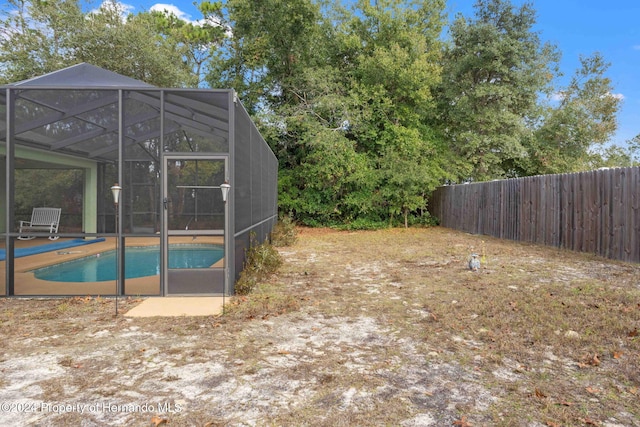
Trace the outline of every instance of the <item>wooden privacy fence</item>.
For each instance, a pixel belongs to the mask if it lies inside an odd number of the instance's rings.
[[[610,169],[568,174],[546,175],[488,182],[444,186],[436,189],[430,202],[430,212],[439,219],[442,226],[477,234],[484,234],[506,239],[531,242],[595,254],[623,261],[640,262],[640,167]]]

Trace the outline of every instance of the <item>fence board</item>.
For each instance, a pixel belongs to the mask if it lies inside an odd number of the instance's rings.
[[[632,247],[633,249],[629,260],[636,260],[640,259],[640,182],[640,169],[636,169],[632,171],[632,188],[630,191],[632,195],[631,200],[632,198],[631,204],[633,223],[631,227],[632,231]]]
[[[571,234],[572,230],[571,215],[572,208],[571,201],[571,193],[570,188],[571,179],[569,174],[562,174],[562,188],[561,193],[562,197],[561,214],[562,212],[561,221],[561,231],[562,235],[560,245],[560,247],[567,249],[570,247]]]
[[[439,187],[434,193],[429,205],[432,215],[438,217],[442,226],[477,234],[484,234],[512,240],[526,241],[596,254],[602,256],[625,261],[640,262],[640,167],[602,170],[570,174],[549,175],[488,182]]]
[[[621,213],[623,217],[622,221],[623,229],[623,245],[622,260],[628,261],[630,258],[633,251],[632,243],[633,227],[633,209],[629,207],[628,209],[623,209]],[[631,204],[631,190],[633,183],[633,174],[629,169],[628,171],[624,171],[622,187],[623,193],[622,195],[623,203]]]
[[[621,245],[621,225],[622,227],[620,216],[621,194],[621,181],[620,170],[616,169],[613,174],[612,193],[612,225],[611,248],[612,253],[611,258],[620,259]]]
[[[587,225],[587,231],[589,239],[585,252],[596,253],[596,241],[598,232],[597,221],[598,215],[596,210],[597,208],[597,192],[596,181],[597,171],[592,171],[588,173],[589,184],[586,206],[587,211],[586,217]]]

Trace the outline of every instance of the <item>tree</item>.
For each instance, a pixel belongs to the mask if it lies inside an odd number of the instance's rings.
[[[151,18],[155,23],[156,29],[159,33],[173,40],[175,49],[181,54],[183,62],[187,69],[192,70],[192,80],[189,84],[190,87],[199,87],[205,85],[209,69],[213,66],[211,62],[219,48],[227,37],[228,29],[222,25],[222,3],[205,1],[195,5],[204,17],[196,23],[184,21],[168,10],[149,12]]]
[[[633,166],[640,166],[640,133],[632,139],[627,142],[629,155],[633,162]]]
[[[404,219],[404,226],[408,227],[409,215],[426,209],[428,195],[441,183],[442,177],[447,176],[442,167],[442,160],[438,154],[438,149],[433,142],[438,140],[433,136],[429,137],[430,129],[409,128],[399,126],[388,129],[395,135],[394,139],[397,143],[387,148],[379,161],[383,183],[381,187],[382,196],[388,207],[391,224],[395,215],[402,215]]]
[[[341,133],[320,127],[317,132],[309,132],[304,135],[311,140],[302,142],[308,145],[308,153],[300,167],[284,172],[285,182],[290,177],[295,179],[284,193],[284,197],[295,194],[290,200],[281,200],[281,206],[287,206],[287,210],[293,213],[300,219],[311,224],[330,224],[350,222],[370,214],[375,210],[377,197],[377,183],[372,172],[373,166],[366,154],[357,151],[357,145],[344,137]]]
[[[85,19],[85,24],[79,30],[74,42],[74,60],[80,62],[85,62],[161,87],[179,87],[194,85],[193,71],[182,59],[182,50],[175,39],[163,36],[156,30],[154,16],[145,13],[125,16],[121,5],[115,2],[103,3],[98,11],[88,13]]]
[[[522,163],[522,169],[529,174],[559,173],[584,170],[591,167],[594,149],[608,141],[615,132],[617,127],[616,117],[622,99],[613,95],[613,88],[610,79],[604,76],[609,66],[600,53],[596,53],[591,56],[580,58],[581,65],[566,87],[557,92],[557,105],[547,106],[543,113],[541,126],[536,129],[528,154]]]
[[[350,76],[349,91],[355,101],[347,136],[357,142],[359,148],[368,154],[376,166],[375,172],[379,186],[379,216],[392,221],[395,215],[402,214],[406,226],[410,213],[416,213],[426,208],[427,195],[442,181],[444,174],[442,166],[446,149],[433,125],[436,110],[433,90],[440,81],[441,45],[438,38],[442,29],[444,4],[440,2],[420,2],[408,4],[396,1],[379,1],[372,5],[361,0],[358,4],[359,12],[353,14],[348,21],[345,39],[345,51],[351,54],[353,66],[344,73]]]
[[[442,3],[379,1],[374,6],[363,0],[354,6],[358,10],[351,13],[337,7],[319,30],[324,34],[325,46],[318,49],[323,65],[300,73],[289,87],[295,97],[277,108],[287,118],[284,127],[290,138],[282,158],[288,158],[287,168],[300,166],[300,171],[290,190],[299,198],[312,197],[308,189],[317,187],[315,170],[333,171],[333,178],[325,182],[339,182],[339,187],[327,187],[324,200],[332,200],[326,206],[331,215],[330,220],[338,223],[358,220],[363,225],[388,220],[401,212],[407,219],[409,214],[426,207],[426,195],[438,182],[442,172],[437,166],[441,159],[437,150],[432,149],[438,139],[427,122],[433,119],[435,109],[432,89],[439,79],[440,46],[438,39],[442,26]],[[322,135],[335,134],[330,140],[339,144],[340,150],[332,150],[323,143],[299,144],[310,140],[307,132],[316,132]],[[328,132],[318,132],[318,125]]]
[[[309,0],[229,0],[223,18],[222,25],[233,29],[223,48],[217,52],[215,61],[213,61],[207,81],[212,86],[233,87],[239,94],[249,112],[256,113],[259,107],[268,109],[291,101],[296,103],[296,96],[288,89],[307,66],[313,65],[314,49],[322,49],[322,43],[317,43],[317,24],[320,18],[318,6]]]
[[[462,168],[458,172],[459,180],[485,180],[513,175],[514,165],[518,159],[527,155],[525,141],[529,140],[531,132],[530,122],[538,116],[538,98],[540,93],[548,92],[558,58],[554,46],[542,44],[537,33],[532,30],[536,20],[535,12],[531,3],[524,3],[519,9],[506,0],[478,0],[475,5],[475,19],[468,20],[462,16],[456,17],[450,29],[451,43],[445,52],[443,77],[439,102],[443,131],[450,141],[453,150],[462,160]]]
[[[477,0],[473,18],[458,15],[449,28],[450,40],[442,42],[445,0],[360,0],[341,4],[324,0],[229,0],[225,3],[205,1],[198,6],[204,18],[200,23],[188,22],[166,12],[146,12],[128,16],[118,3],[107,3],[96,12],[84,13],[76,0],[9,0],[12,9],[0,17],[0,79],[7,82],[24,79],[84,61],[163,87],[204,85],[234,88],[280,162],[279,197],[281,210],[308,224],[354,224],[366,226],[394,223],[401,215],[406,226],[425,210],[430,191],[443,182],[479,180],[573,170],[603,161],[623,161],[626,152],[595,150],[612,135],[620,100],[612,95],[611,82],[604,76],[608,65],[600,55],[582,58],[582,66],[564,89],[554,90],[559,55],[553,45],[543,44],[534,29],[536,18],[531,2],[516,7],[507,0]],[[543,102],[554,94],[560,95],[557,101]]]
[[[77,29],[84,25],[83,20],[84,16],[78,3],[74,0],[29,1],[23,0],[8,0],[5,9],[0,15],[0,81],[7,83],[24,80],[36,76],[48,73],[73,64],[73,42]]]
[[[640,166],[640,158],[637,151],[632,147],[622,147],[614,144],[606,147],[600,147],[589,154],[586,164],[586,169],[593,170],[603,168],[630,167]]]
[[[170,37],[163,37],[156,29],[155,23],[149,14],[125,16],[125,10],[118,2],[105,3],[96,11],[84,13],[76,0],[53,0],[29,2],[21,0],[10,0],[10,7],[0,19],[0,81],[11,82],[27,79],[82,62],[86,62],[161,87],[179,87],[193,82],[193,72],[183,60],[176,40]]]

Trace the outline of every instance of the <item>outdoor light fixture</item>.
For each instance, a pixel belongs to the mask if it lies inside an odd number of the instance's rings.
[[[116,251],[119,255],[118,244],[118,240],[120,239],[118,223],[118,207],[119,199],[122,188],[117,182],[111,188],[112,193],[114,201],[115,209],[114,214],[115,220],[116,244]],[[118,295],[120,292],[120,270],[121,268],[120,263],[119,256],[117,256],[116,267],[116,283],[115,306],[115,315],[118,316]]]
[[[224,203],[226,203],[229,191],[231,186],[230,185],[226,179],[220,186],[220,189],[222,193],[222,198]]]
[[[111,188],[111,189],[113,196],[115,205],[117,206],[119,202],[119,198],[122,187],[120,187],[118,183],[115,183]]]

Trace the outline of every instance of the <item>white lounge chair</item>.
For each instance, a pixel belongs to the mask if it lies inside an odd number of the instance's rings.
[[[33,209],[30,221],[20,221],[19,232],[21,234],[17,239],[26,240],[34,239],[36,236],[23,235],[23,233],[31,231],[46,231],[52,234],[57,233],[61,214],[61,208],[54,208],[42,207]],[[49,240],[55,240],[59,238],[59,236],[49,236]]]

